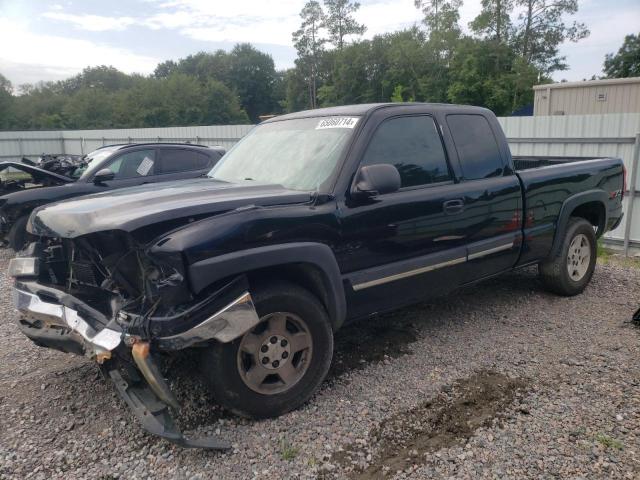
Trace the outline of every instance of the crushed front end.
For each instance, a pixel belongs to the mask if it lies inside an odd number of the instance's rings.
[[[230,445],[215,438],[189,439],[183,436],[173,422],[169,408],[178,409],[179,405],[158,367],[156,356],[205,345],[209,342],[231,342],[254,327],[259,321],[244,276],[226,280],[197,295],[191,293],[182,255],[178,253],[155,257],[129,234],[121,231],[97,232],[73,239],[43,238],[33,243],[9,264],[9,274],[15,278],[14,300],[20,313],[19,324],[21,331],[37,345],[91,357],[99,363],[103,372],[113,380],[118,391],[148,431],[186,447],[225,449]]]

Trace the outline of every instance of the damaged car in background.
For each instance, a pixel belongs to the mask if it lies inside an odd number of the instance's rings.
[[[6,194],[21,190],[46,186],[54,186],[63,184],[74,180],[86,166],[92,155],[42,154],[35,162],[23,156],[20,162],[5,161],[0,163],[0,194]]]
[[[333,333],[345,323],[410,304],[521,267],[538,264],[543,286],[565,297],[583,292],[595,269],[596,238],[621,223],[625,173],[620,159],[513,158],[495,115],[483,108],[428,104],[379,104],[337,107],[290,114],[262,122],[230,150],[205,178],[111,191],[40,207],[30,217],[28,228],[35,241],[9,263],[21,331],[38,345],[93,357],[147,431],[186,447],[228,448],[228,443],[215,437],[187,438],[179,431],[171,412],[181,407],[164,376],[161,359],[187,349],[199,355],[201,371],[218,404],[235,413],[252,418],[274,417],[300,406],[312,396],[326,377],[333,355]]]
[[[25,229],[29,215],[36,207],[62,200],[90,194],[143,184],[199,177],[206,174],[225,153],[224,148],[180,143],[155,143],[151,144],[122,144],[102,147],[82,157],[66,155],[43,155],[38,162],[0,162],[0,178],[2,182],[0,192],[0,240],[16,251],[21,250],[30,239]]]

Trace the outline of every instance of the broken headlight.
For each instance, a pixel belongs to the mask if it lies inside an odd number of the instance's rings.
[[[34,257],[17,257],[10,260],[8,268],[8,275],[12,277],[37,276],[39,272],[39,259]]]

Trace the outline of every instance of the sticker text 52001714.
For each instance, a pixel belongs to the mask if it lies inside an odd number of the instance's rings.
[[[347,128],[351,129],[354,128],[358,121],[358,117],[330,117],[321,119],[315,129],[338,128]]]

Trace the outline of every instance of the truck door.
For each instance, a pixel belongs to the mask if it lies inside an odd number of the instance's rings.
[[[342,226],[342,242],[335,251],[342,272],[347,275],[350,317],[357,317],[370,312],[392,308],[454,288],[461,283],[460,269],[466,258],[463,217],[458,199],[462,197],[455,187],[453,177],[436,123],[431,116],[415,114],[387,118],[382,114],[377,126],[375,116],[370,120],[374,125],[370,140],[363,150],[359,166],[387,163],[395,166],[401,175],[401,187],[399,191],[374,197],[364,202],[345,201],[340,207]]]
[[[498,273],[514,266],[519,254],[521,241],[522,199],[520,183],[503,151],[499,146],[498,139],[502,140],[506,149],[506,139],[497,124],[493,128],[485,116],[478,114],[456,114],[446,114],[445,128],[448,126],[455,148],[459,164],[459,178],[460,198],[464,206],[464,213],[461,218],[464,222],[464,236],[467,249],[468,261],[465,265],[465,283]]]

